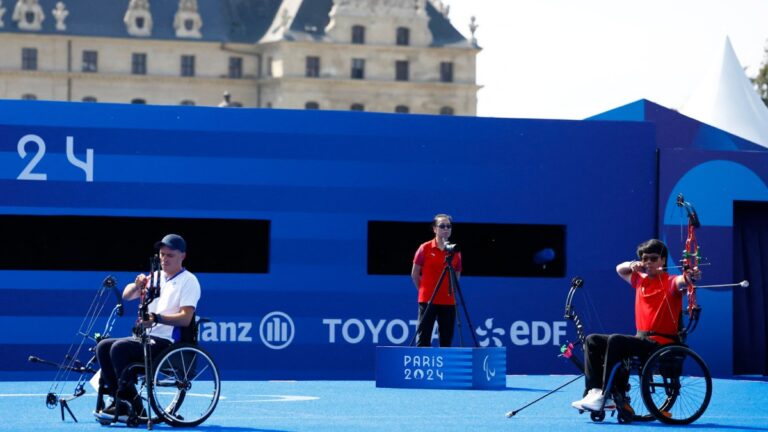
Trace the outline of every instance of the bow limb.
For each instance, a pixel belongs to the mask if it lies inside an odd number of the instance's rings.
[[[566,300],[565,311],[564,318],[568,320],[573,321],[576,328],[577,336],[577,341],[579,344],[583,344],[586,338],[583,324],[581,320],[573,306],[573,298],[577,290],[583,286],[583,279],[577,276],[573,278]]]
[[[568,342],[561,347],[561,356],[570,360],[576,367],[580,369],[583,374],[584,371],[584,361],[573,352],[577,345],[583,345],[585,343],[586,337],[583,324],[578,314],[573,306],[573,301],[576,291],[583,286],[583,279],[577,276],[572,279],[570,288],[566,300],[564,318],[573,322],[576,329],[577,339],[576,343]]]
[[[696,229],[700,227],[700,222],[697,214],[692,204],[686,201],[682,193],[677,196],[677,206],[685,209],[687,216],[687,235],[681,261],[682,271],[686,286],[688,324],[681,331],[683,339],[696,328],[701,310],[697,302],[696,291],[692,274],[697,271],[701,258],[700,251],[696,237]]]

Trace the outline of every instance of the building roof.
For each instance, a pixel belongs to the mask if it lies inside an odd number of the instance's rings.
[[[129,35],[123,20],[130,0],[39,0],[44,16],[41,30],[21,30],[12,18],[16,0],[4,0],[2,6],[6,10],[1,19],[0,33],[16,33],[125,38],[145,39]],[[183,40],[191,40],[252,43],[260,38],[269,25],[280,4],[280,0],[198,0],[198,10],[203,22],[201,30],[202,37],[198,39],[183,38]],[[153,23],[151,35],[147,39],[169,39],[178,40],[173,26],[174,18],[179,4],[178,0],[150,0],[150,7]],[[65,21],[66,30],[56,30],[56,20],[51,12],[59,1],[63,2],[69,12]]]
[[[150,37],[130,36],[123,21],[129,4],[129,0],[38,0],[44,14],[41,30],[21,30],[12,18],[17,0],[0,0],[5,11],[0,17],[0,33],[38,34],[101,37],[218,42],[255,43],[262,39],[269,28],[276,19],[283,3],[300,2],[297,12],[285,37],[291,39],[291,34],[305,33],[304,38],[323,40],[334,0],[197,0],[198,11],[202,19],[201,38],[177,38],[173,24],[179,5],[179,0],[149,0],[153,24]],[[459,45],[472,46],[452,25],[448,18],[435,9],[431,2],[427,0],[427,13],[430,18],[429,27],[433,35],[433,46]],[[56,28],[57,21],[52,12],[60,1],[64,3],[69,13],[64,21],[66,29],[61,31]]]

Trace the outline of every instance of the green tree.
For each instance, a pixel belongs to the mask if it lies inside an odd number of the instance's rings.
[[[755,78],[750,78],[753,85],[758,94],[766,106],[768,106],[768,42],[764,51],[764,58],[760,68]]]

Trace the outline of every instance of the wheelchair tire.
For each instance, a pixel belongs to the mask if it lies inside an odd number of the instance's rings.
[[[689,348],[681,345],[670,345],[661,348],[652,355],[644,365],[641,380],[641,390],[644,403],[650,413],[661,422],[669,424],[690,424],[699,418],[706,410],[710,401],[712,392],[712,382],[709,369],[699,355]]]
[[[219,400],[221,390],[219,373],[217,367],[208,353],[200,347],[190,344],[175,344],[158,357],[154,364],[152,380],[152,391],[149,399],[153,410],[165,422],[174,427],[194,427],[204,422],[214,411]]]

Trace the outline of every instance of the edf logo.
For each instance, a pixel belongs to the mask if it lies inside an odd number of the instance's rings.
[[[259,328],[260,336],[263,343],[269,348],[277,350],[285,348],[290,345],[294,337],[295,331],[294,324],[290,316],[283,312],[279,311],[273,311],[265,316],[261,321]]]

